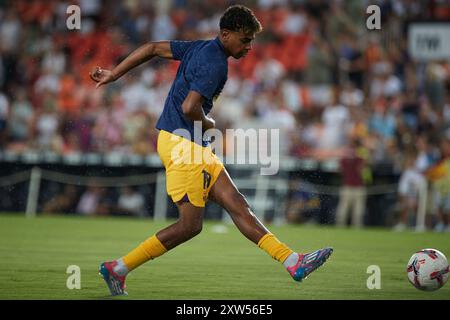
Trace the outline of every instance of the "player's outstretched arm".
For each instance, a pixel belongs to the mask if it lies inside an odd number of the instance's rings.
[[[97,67],[90,73],[91,79],[97,83],[96,88],[114,81],[118,79],[130,70],[143,63],[157,56],[163,58],[172,59],[173,57],[169,41],[161,41],[157,42],[151,42],[143,45],[134,51],[112,70],[108,70]]]

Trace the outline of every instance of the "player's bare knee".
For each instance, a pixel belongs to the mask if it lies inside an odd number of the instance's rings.
[[[191,233],[193,237],[194,237],[201,233],[202,229],[202,224],[194,226],[193,230],[192,228],[192,233]]]
[[[199,234],[202,230],[202,226],[203,224],[201,220],[192,220],[190,221],[183,221],[180,223],[181,233],[188,239],[192,238]]]
[[[192,223],[189,227],[189,234],[193,237],[194,237],[199,234],[202,230],[203,223],[202,220],[196,220],[196,221]]]
[[[200,226],[193,226],[185,230],[184,235],[187,241],[188,240],[194,238],[196,236],[202,231],[202,227]]]

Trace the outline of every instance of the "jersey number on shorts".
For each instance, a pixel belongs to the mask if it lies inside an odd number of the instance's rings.
[[[206,171],[204,170],[202,171],[203,175],[203,187],[205,190],[209,188],[211,181],[211,175]]]

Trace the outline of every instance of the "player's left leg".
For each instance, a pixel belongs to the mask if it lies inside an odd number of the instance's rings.
[[[212,187],[208,198],[217,203],[225,209],[230,215],[233,221],[243,235],[256,244],[276,260],[282,262],[292,277],[297,281],[301,281],[325,262],[331,254],[333,250],[332,248],[324,248],[311,253],[300,254],[293,251],[286,245],[278,240],[263,224],[252,211],[245,197],[240,193],[230,177],[226,169],[223,169],[217,180]]]
[[[148,261],[156,258],[179,245],[191,239],[200,233],[202,229],[204,208],[192,205],[189,201],[181,200],[176,203],[179,213],[179,218],[176,222],[161,230],[143,242],[123,257],[119,259],[102,263],[99,271],[109,288],[112,295],[126,295],[125,288],[125,279],[128,273]]]

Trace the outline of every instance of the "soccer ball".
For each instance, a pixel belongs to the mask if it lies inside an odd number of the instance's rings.
[[[447,259],[443,253],[435,249],[423,249],[413,254],[408,263],[407,268],[407,273],[409,281],[418,289],[426,291],[433,291],[439,289],[447,282],[449,274],[449,265]]]

